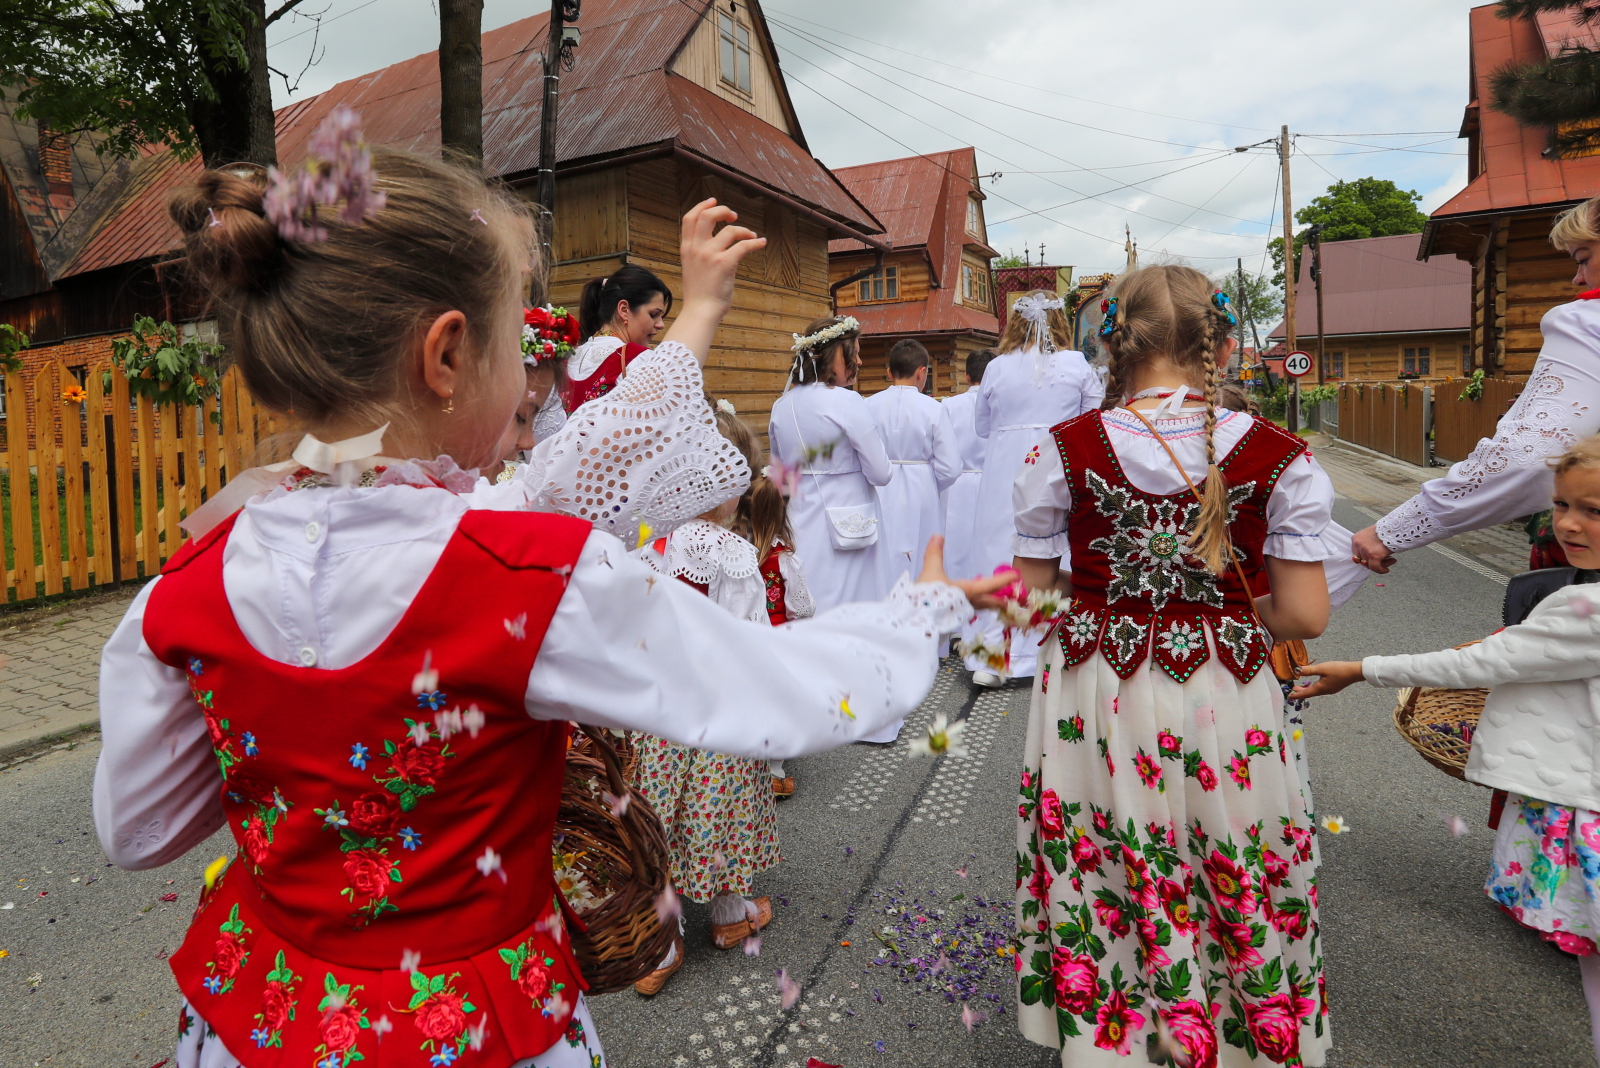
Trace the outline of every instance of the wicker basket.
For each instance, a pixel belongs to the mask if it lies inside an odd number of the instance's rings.
[[[1417,687],[1401,689],[1393,718],[1397,731],[1427,761],[1445,774],[1465,781],[1464,771],[1488,691],[1484,689],[1447,689]],[[1456,648],[1465,648],[1478,642],[1469,642]]]
[[[606,731],[577,728],[567,758],[561,804],[556,823],[557,851],[573,858],[569,867],[578,870],[601,903],[591,908],[576,910],[588,930],[571,929],[574,951],[592,996],[624,989],[653,971],[666,954],[676,931],[658,920],[654,903],[669,879],[669,858],[663,825],[643,795],[629,786],[622,750],[631,762],[633,746]],[[618,818],[602,798],[602,792],[632,797],[626,811]]]

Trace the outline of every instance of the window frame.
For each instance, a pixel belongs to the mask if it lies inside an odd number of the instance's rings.
[[[967,206],[966,229],[967,234],[981,240],[984,236],[984,221],[981,201],[978,197],[969,195],[967,199]]]
[[[719,11],[717,25],[719,72],[720,83],[746,96],[753,96],[753,61],[754,51],[750,28],[732,13]],[[742,72],[744,84],[739,83]],[[741,72],[741,58],[744,66]]]
[[[900,300],[899,291],[898,264],[887,264],[870,275],[858,281],[858,304],[865,304],[895,302]]]
[[[1345,376],[1344,372],[1345,360],[1345,349],[1327,352],[1327,366],[1325,370],[1325,378],[1343,379]]]
[[[992,293],[987,269],[970,262],[962,262],[962,299],[964,303],[987,309],[992,308]]]
[[[1402,347],[1401,364],[1401,373],[1423,377],[1431,375],[1431,346]]]

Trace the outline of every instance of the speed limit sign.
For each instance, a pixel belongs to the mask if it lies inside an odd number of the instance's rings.
[[[1313,368],[1313,361],[1311,355],[1304,351],[1296,350],[1286,355],[1284,363],[1284,374],[1296,378],[1306,376]]]

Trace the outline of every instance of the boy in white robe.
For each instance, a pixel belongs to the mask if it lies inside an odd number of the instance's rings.
[[[922,392],[929,373],[930,356],[924,346],[912,339],[897,341],[887,357],[890,388],[868,398],[866,404],[884,440],[889,458],[896,470],[894,479],[877,490],[880,502],[881,535],[887,550],[879,554],[885,565],[884,589],[892,588],[901,575],[913,575],[921,571],[923,553],[930,537],[944,533],[939,497],[962,473],[961,457],[940,403]]]

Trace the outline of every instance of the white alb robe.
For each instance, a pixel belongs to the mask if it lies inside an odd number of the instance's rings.
[[[929,538],[944,532],[939,495],[960,476],[962,459],[939,402],[909,385],[893,385],[866,399],[866,404],[883,438],[889,460],[896,467],[895,478],[877,490],[881,509],[880,540],[884,542],[885,581],[891,586],[902,575],[914,577],[920,574]]]

